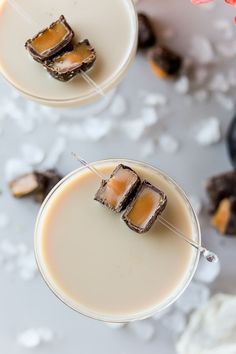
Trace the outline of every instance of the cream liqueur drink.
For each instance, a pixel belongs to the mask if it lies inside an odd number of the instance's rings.
[[[0,71],[7,80],[24,94],[31,98],[46,104],[65,106],[78,105],[100,98],[100,94],[79,75],[69,82],[61,82],[52,78],[40,64],[33,60],[25,48],[25,42],[47,27],[63,14],[74,33],[74,41],[78,42],[87,39],[96,52],[96,61],[88,74],[104,92],[116,86],[125,74],[135,55],[137,38],[137,24],[135,10],[131,0],[46,0],[42,0],[37,2],[28,0],[14,0],[25,16],[21,16],[7,0],[1,0],[0,5]],[[58,36],[63,34],[63,28],[56,28]],[[53,39],[48,36],[49,43],[53,44]],[[42,43],[37,42],[38,49]]]
[[[162,203],[162,210],[166,201],[162,197],[165,193],[168,201],[162,213],[164,218],[179,229],[191,239],[199,242],[199,232],[196,220],[192,210],[185,196],[175,183],[162,173],[155,169],[141,163],[129,161],[108,160],[100,162],[94,164],[98,171],[108,178],[114,169],[121,163],[132,168],[144,182],[157,188],[164,193],[152,195],[152,189],[140,189],[139,199],[129,205],[126,210],[120,213],[121,206],[124,201],[116,197],[122,192],[127,190],[127,177],[134,187],[136,182],[134,175],[129,177],[126,170],[119,170],[116,179],[112,179],[107,186],[111,192],[105,202],[111,204],[113,211],[95,200],[103,199],[104,185],[100,188],[101,180],[86,167],[77,170],[63,180],[56,188],[43,205],[38,218],[35,235],[36,256],[42,275],[55,294],[71,307],[82,313],[92,317],[108,321],[127,321],[148,316],[156,311],[164,308],[178,297],[191,279],[198,260],[198,252],[187,244],[158,222],[158,217],[152,227],[145,222],[149,212],[148,209],[151,204],[155,207],[155,203]],[[151,227],[148,232],[142,233],[143,229]],[[134,232],[134,223],[138,232]]]

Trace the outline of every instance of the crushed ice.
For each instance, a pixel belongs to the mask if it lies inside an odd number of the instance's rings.
[[[173,154],[177,152],[179,148],[179,144],[178,140],[171,135],[167,133],[162,133],[159,138],[158,141],[158,145],[160,149],[164,152],[169,154]]]
[[[10,223],[10,219],[9,215],[4,212],[1,212],[0,210],[0,229],[6,228],[9,224]]]
[[[7,239],[3,239],[0,243],[0,256],[4,264],[3,268],[8,272],[12,272],[14,269],[14,274],[16,274],[23,280],[27,281],[31,280],[35,277],[38,272],[36,263],[34,255],[34,252],[29,249],[24,243],[19,243],[13,242]]]
[[[129,330],[135,334],[135,336],[142,340],[147,341],[149,341],[154,337],[155,333],[155,327],[153,323],[149,320],[144,320],[140,321],[136,321],[132,322],[128,325]]]
[[[109,108],[109,111],[112,116],[122,116],[126,114],[127,110],[127,103],[125,99],[122,95],[118,94],[116,94]]]
[[[39,345],[49,343],[54,339],[54,334],[52,330],[48,328],[44,327],[40,328],[31,328],[24,331],[17,336],[17,341],[20,346],[30,349],[37,348]]]
[[[220,122],[218,118],[214,117],[210,117],[210,118],[203,120],[199,123],[197,125],[195,128],[195,138],[196,142],[200,145],[205,146],[211,145],[217,143],[221,140],[221,135]]]
[[[192,311],[206,304],[206,303],[209,299],[210,295],[210,291],[208,287],[200,282],[196,282],[192,281],[188,287],[175,304],[175,305],[178,309],[184,313],[188,314]]]

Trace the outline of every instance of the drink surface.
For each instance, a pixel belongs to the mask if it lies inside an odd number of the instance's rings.
[[[93,80],[105,90],[114,87],[123,76],[135,54],[136,32],[136,18],[131,0],[49,0],[41,0],[37,2],[28,0],[17,0],[21,6],[31,17],[33,24],[29,23],[12,8],[6,0],[1,0],[0,5],[0,70],[3,74],[13,85],[24,93],[43,102],[63,102],[67,100],[73,100],[84,103],[99,97],[95,91],[83,78],[79,76],[69,83],[61,83],[52,78],[40,64],[34,61],[24,47],[25,42],[56,20],[63,14],[75,33],[77,41],[88,38],[97,53],[97,59],[89,75]]]
[[[130,318],[139,314],[141,315],[165,304],[182,289],[196,258],[195,250],[163,226],[157,221],[148,233],[140,235],[129,229],[121,219],[120,214],[115,213],[93,200],[95,194],[100,184],[100,179],[85,168],[77,172],[59,187],[43,209],[36,231],[36,250],[38,262],[45,279],[59,296],[69,305],[84,313],[100,317],[121,319],[125,317]],[[163,216],[170,222],[191,238],[196,240],[196,232],[189,207],[177,188],[156,171],[138,164],[127,164],[136,171],[142,179],[146,179],[166,193],[168,197],[168,203]],[[108,176],[117,165],[117,162],[106,162],[97,166],[100,172]]]

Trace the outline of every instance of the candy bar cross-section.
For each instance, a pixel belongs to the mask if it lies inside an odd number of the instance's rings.
[[[236,197],[234,196],[232,197],[223,199],[219,204],[219,205],[211,220],[212,225],[222,234],[231,235],[236,235]]]
[[[121,212],[127,206],[139,187],[141,182],[139,177],[133,169],[120,163],[112,173],[108,180],[103,180],[101,186],[97,192],[94,199],[107,207],[112,210],[116,212]]]
[[[73,49],[65,52],[49,61],[45,62],[45,66],[48,72],[56,79],[65,82],[70,80],[82,71],[86,71],[90,69],[94,63],[96,59],[96,54],[94,48],[92,47],[87,39],[85,39],[75,45]]]
[[[162,213],[166,206],[167,202],[167,196],[160,190],[151,184],[147,181],[143,181],[136,195],[131,203],[123,214],[122,218],[129,228],[136,232],[141,234],[147,232],[152,226],[156,220],[158,216]]]
[[[163,79],[172,78],[177,76],[180,72],[182,65],[182,58],[171,50],[165,47],[159,46],[155,47],[150,53],[149,58],[151,68],[154,73],[154,74]]]
[[[25,46],[26,48],[35,60],[41,63],[55,55],[61,52],[71,41],[74,36],[74,32],[73,31],[67,22],[63,15],[55,22],[54,22],[47,28],[38,33],[36,36],[26,41]]]

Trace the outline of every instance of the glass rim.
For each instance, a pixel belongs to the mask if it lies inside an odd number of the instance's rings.
[[[161,303],[153,307],[139,313],[125,316],[113,315],[105,315],[97,314],[87,308],[85,310],[78,304],[74,301],[70,301],[61,293],[56,288],[56,287],[47,275],[41,264],[39,252],[38,228],[40,223],[41,217],[47,204],[59,187],[65,183],[71,178],[79,172],[88,168],[86,166],[82,166],[74,170],[65,176],[50,192],[45,199],[38,213],[36,220],[34,234],[34,252],[37,265],[41,275],[46,284],[56,297],[68,307],[80,314],[92,319],[98,320],[102,322],[119,323],[126,323],[149,318],[158,313],[160,313],[166,309],[175,302],[176,302],[186,289],[190,283],[196,271],[199,261],[201,253],[200,249],[201,243],[201,231],[199,222],[196,214],[186,194],[178,184],[178,183],[162,170],[148,163],[131,159],[110,158],[92,162],[88,165],[100,165],[111,162],[136,164],[136,165],[151,169],[151,170],[160,174],[168,181],[172,183],[186,203],[190,210],[195,226],[196,238],[195,242],[197,242],[199,246],[198,250],[195,250],[195,255],[192,256],[189,267],[189,273],[183,281],[182,286],[180,283],[180,288],[177,287],[174,295],[167,298],[164,304]]]
[[[132,25],[132,39],[126,55],[125,59],[120,66],[117,72],[99,86],[105,95],[110,89],[117,86],[121,82],[128,70],[130,66],[134,60],[137,48],[138,34],[138,21],[137,14],[133,0],[126,0],[129,7],[129,11],[131,11]],[[37,95],[32,94],[29,92],[19,87],[5,72],[0,66],[0,73],[6,81],[23,95],[35,101],[40,103],[56,105],[65,104],[81,104],[79,103],[86,104],[91,103],[97,100],[102,95],[94,89],[90,92],[84,95],[81,95],[68,98],[47,98]],[[7,4],[7,0],[2,0],[4,6],[6,2]]]

